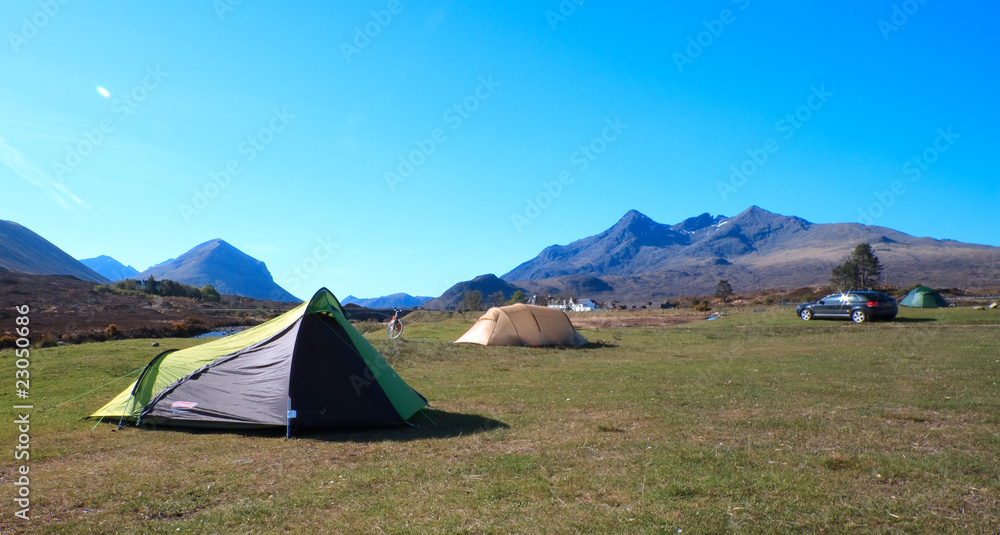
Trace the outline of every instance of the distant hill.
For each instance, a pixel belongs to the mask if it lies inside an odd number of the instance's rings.
[[[300,300],[276,284],[264,263],[248,255],[221,239],[215,239],[196,246],[176,259],[172,259],[152,267],[137,275],[136,279],[146,279],[151,276],[157,279],[168,279],[195,286],[212,285],[219,293],[236,295],[258,299],[285,302],[302,302]]]
[[[101,341],[107,338],[105,331],[110,324],[117,325],[119,336],[127,338],[154,338],[183,336],[217,330],[225,327],[257,324],[286,311],[294,305],[227,295],[222,297],[222,303],[204,303],[185,297],[152,298],[142,294],[134,295],[95,291],[95,283],[64,275],[38,275],[15,273],[0,269],[0,337],[14,334],[13,310],[6,305],[29,303],[32,308],[30,326],[32,342],[52,345],[66,334],[68,342]],[[195,315],[202,321],[193,324],[184,320]]]
[[[39,275],[69,275],[82,280],[107,284],[108,279],[88,267],[29,229],[15,222],[0,220],[0,267],[10,272]]]
[[[403,309],[414,308],[422,305],[433,297],[419,296],[414,296],[404,293],[398,293],[375,298],[358,298],[351,295],[340,301],[343,304],[355,304],[366,308],[375,309],[387,309],[398,308]]]
[[[423,304],[424,308],[435,310],[445,310],[457,308],[462,302],[466,292],[478,290],[482,293],[484,300],[497,291],[502,291],[508,300],[516,291],[520,290],[529,296],[528,291],[521,287],[505,281],[492,274],[478,276],[473,280],[458,283],[447,290],[442,296],[428,301]]]
[[[102,255],[94,258],[82,259],[80,262],[110,280],[115,281],[132,278],[140,272],[130,265],[126,266],[110,256]]]
[[[566,292],[597,299],[652,300],[683,295],[704,295],[713,293],[720,279],[727,279],[737,293],[767,288],[781,289],[827,284],[833,267],[843,262],[858,243],[869,242],[885,267],[887,283],[902,287],[920,282],[939,287],[980,287],[994,285],[1000,260],[1000,247],[916,237],[887,228],[856,223],[814,224],[798,217],[779,215],[754,206],[733,217],[698,215],[671,226],[659,223],[636,211],[630,211],[605,232],[564,245],[554,245],[500,277],[505,281],[536,293]],[[603,289],[594,279],[605,284]]]

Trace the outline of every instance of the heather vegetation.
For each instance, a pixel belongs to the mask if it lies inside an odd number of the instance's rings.
[[[168,279],[158,281],[151,275],[148,279],[141,281],[129,279],[122,280],[110,285],[96,285],[94,291],[98,293],[113,293],[123,295],[146,295],[166,297],[189,297],[200,301],[217,303],[221,301],[221,294],[212,285],[204,285],[200,287],[179,283]]]

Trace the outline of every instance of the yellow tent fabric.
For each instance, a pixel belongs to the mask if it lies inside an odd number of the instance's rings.
[[[491,308],[465,333],[454,343],[471,343],[483,345],[536,346],[558,345],[563,346],[579,346],[588,343],[573,327],[569,319],[564,312],[558,309],[524,304],[517,304]]]
[[[310,302],[306,302],[294,309],[264,323],[238,333],[207,343],[163,356],[146,373],[155,377],[155,381],[144,383],[143,388],[132,396],[136,381],[91,416],[92,418],[107,417],[118,417],[135,418],[155,394],[189,374],[193,370],[209,364],[222,357],[231,354],[259,341],[268,340],[291,326],[302,316]]]

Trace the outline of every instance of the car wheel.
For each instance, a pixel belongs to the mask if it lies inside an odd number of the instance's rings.
[[[802,320],[807,321],[811,320],[813,315],[811,310],[807,309],[801,311],[800,316]]]
[[[851,319],[856,323],[861,323],[866,322],[867,316],[863,310],[856,310],[851,313]]]

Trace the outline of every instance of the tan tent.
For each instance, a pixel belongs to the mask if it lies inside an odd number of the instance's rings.
[[[520,304],[491,308],[465,333],[454,343],[472,343],[484,345],[540,346],[552,345],[579,346],[588,343],[574,328],[565,313],[559,309]]]

